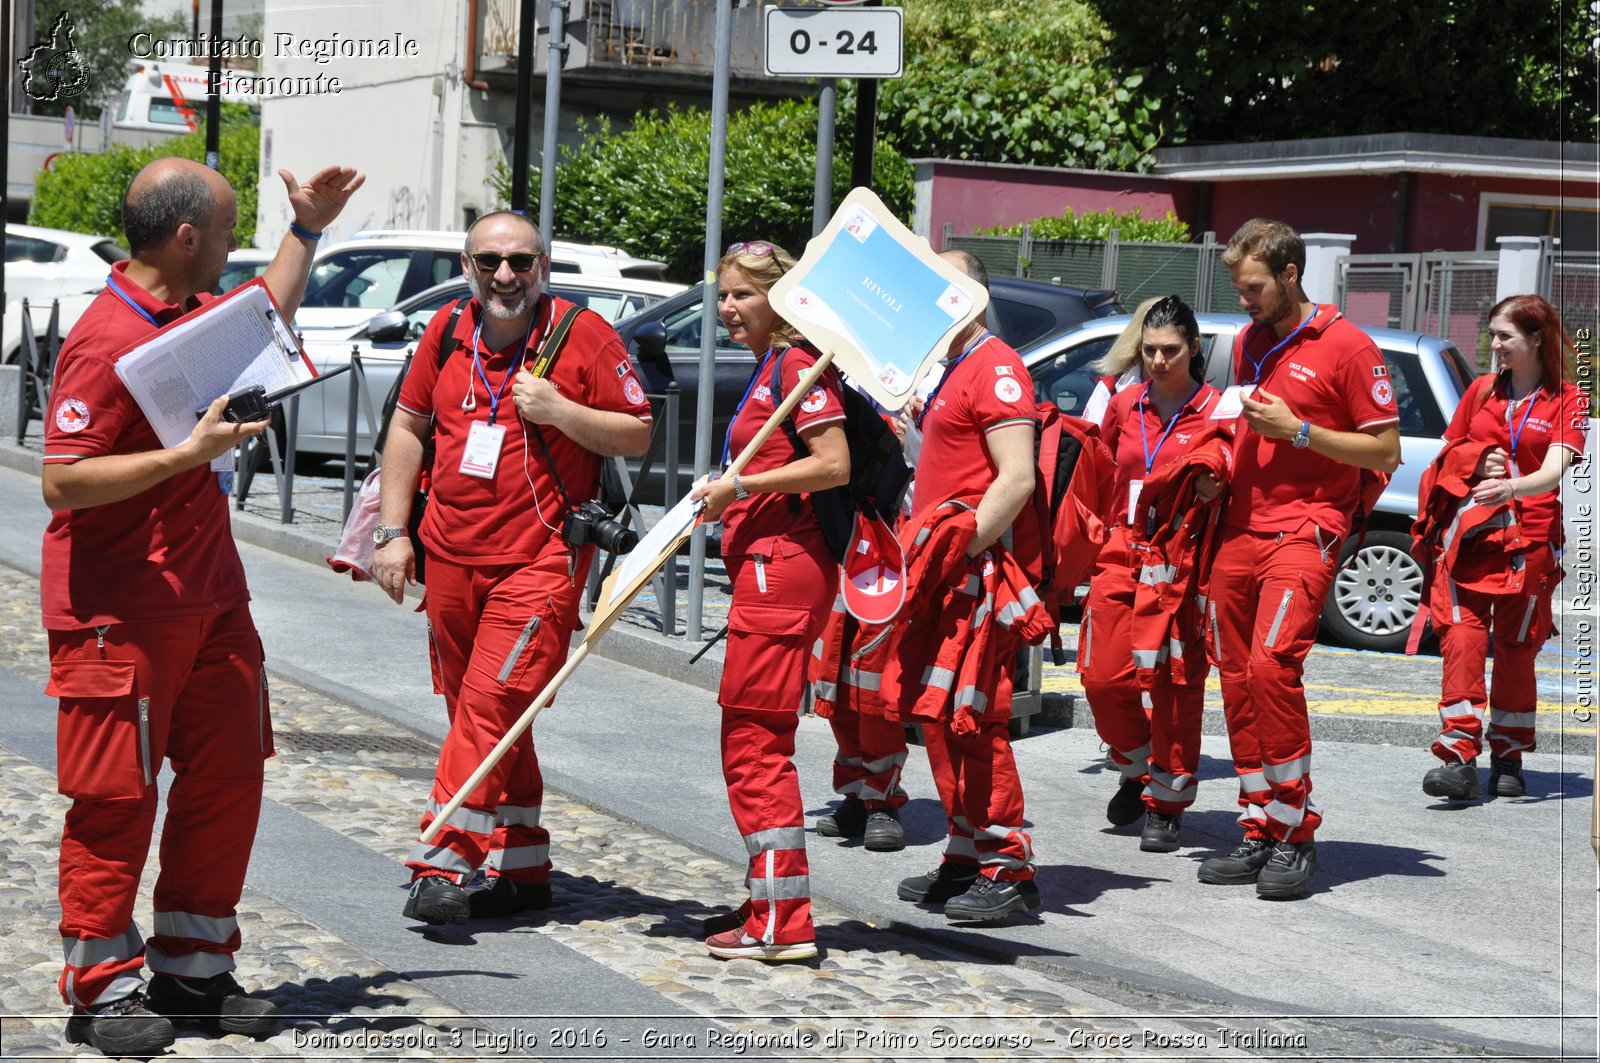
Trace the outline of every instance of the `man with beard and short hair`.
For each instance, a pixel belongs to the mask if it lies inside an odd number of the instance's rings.
[[[1203,861],[1198,878],[1210,884],[1254,884],[1262,897],[1287,898],[1303,893],[1318,866],[1313,836],[1322,816],[1311,796],[1311,734],[1301,676],[1352,520],[1363,504],[1364,470],[1387,475],[1397,467],[1400,455],[1398,417],[1385,360],[1370,338],[1330,305],[1316,305],[1304,292],[1305,245],[1295,230],[1281,222],[1253,218],[1233,236],[1223,256],[1242,308],[1253,320],[1235,342],[1235,396],[1243,396],[1220,541],[1204,596],[1238,784],[1245,840],[1232,854]],[[1217,405],[1226,410],[1229,393]]]
[[[157,1055],[176,1038],[170,1017],[202,1020],[213,1032],[263,1036],[278,1028],[278,1011],[269,1000],[247,995],[232,974],[241,937],[237,914],[263,793],[263,759],[273,754],[262,646],[251,616],[245,574],[231,531],[225,473],[211,471],[211,462],[269,425],[224,422],[225,396],[215,398],[184,443],[166,449],[115,371],[122,354],[210,299],[235,240],[237,198],[223,176],[191,160],[164,157],[149,164],[128,184],[121,217],[132,258],[112,266],[104,289],[73,328],[59,355],[46,426],[41,489],[53,515],[44,538],[40,587],[52,669],[47,693],[59,698],[57,788],[70,799],[60,850],[60,925],[65,962],[59,988],[73,1010],[65,1036],[115,1057]],[[294,221],[263,278],[285,317],[292,317],[301,300],[318,238],[364,180],[353,170],[329,166],[301,186],[282,170]],[[146,942],[133,917],[155,821],[162,759],[172,765],[153,900],[152,936]],[[141,969],[152,973],[146,995]]]
[[[429,503],[418,533],[427,552],[427,605],[435,692],[444,694],[450,724],[421,826],[425,830],[565,662],[594,548],[569,546],[561,532],[568,511],[597,496],[603,456],[643,454],[650,437],[650,407],[619,336],[597,313],[579,311],[545,376],[529,371],[573,304],[543,292],[550,266],[537,227],[520,213],[501,211],[483,215],[469,228],[461,264],[473,297],[438,311],[420,341],[399,397],[386,447],[374,563],[376,580],[397,603],[414,580],[415,549],[406,532],[428,434],[436,441]],[[550,906],[549,832],[541,825],[542,778],[530,734],[524,734],[429,844],[418,843],[407,860],[414,879],[403,915],[435,926]],[[464,886],[485,866],[491,886],[470,892]]]

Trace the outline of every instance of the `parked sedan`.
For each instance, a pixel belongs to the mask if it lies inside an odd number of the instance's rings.
[[[49,301],[60,296],[92,291],[103,287],[112,263],[128,257],[128,252],[108,237],[26,225],[8,224],[6,230],[5,299],[9,301],[28,299],[36,316],[40,313],[39,303],[44,303],[43,312],[47,316]]]
[[[1441,447],[1441,435],[1474,374],[1470,364],[1448,339],[1414,332],[1366,328],[1388,363],[1400,420],[1402,463],[1376,506],[1359,554],[1352,539],[1344,545],[1344,560],[1322,616],[1325,629],[1346,645],[1383,650],[1402,650],[1420,602],[1423,571],[1410,553],[1409,527],[1415,516],[1420,475]],[[1130,319],[1123,316],[1093,322],[1065,335],[1039,342],[1021,352],[1034,380],[1039,401],[1053,401],[1064,412],[1081,415],[1097,380],[1088,365],[1106,352]],[[1208,381],[1221,388],[1232,382],[1231,354],[1235,336],[1250,320],[1242,315],[1199,314]]]
[[[616,325],[651,393],[660,394],[670,382],[676,384],[682,397],[678,447],[681,485],[692,479],[697,421],[696,405],[700,371],[702,286],[696,285]],[[1120,312],[1115,292],[1086,290],[1010,277],[991,277],[987,325],[1016,349],[1055,336],[1096,318]],[[725,432],[754,367],[748,347],[734,344],[720,321],[716,322],[715,377],[711,423],[712,447],[720,448]],[[658,472],[646,486],[647,497],[657,501],[664,486]],[[720,449],[711,460],[720,459]]]
[[[370,318],[365,324],[326,339],[324,333],[303,340],[307,355],[321,373],[349,362],[352,349],[359,350],[367,382],[366,392],[373,421],[381,414],[381,404],[432,317],[442,307],[469,294],[465,280],[459,277],[430,289]],[[351,374],[342,374],[300,393],[295,450],[312,458],[345,455]],[[548,287],[555,295],[591,309],[612,322],[645,308],[682,286],[630,278],[564,273],[554,275]],[[363,459],[371,453],[372,436],[365,407],[358,397],[356,456]]]

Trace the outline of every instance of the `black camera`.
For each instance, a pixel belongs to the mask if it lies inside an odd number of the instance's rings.
[[[611,553],[624,554],[632,551],[639,541],[637,533],[618,522],[598,501],[590,500],[577,506],[566,514],[562,534],[565,542],[576,549],[593,544]]]

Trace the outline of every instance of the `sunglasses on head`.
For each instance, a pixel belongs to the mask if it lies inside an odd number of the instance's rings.
[[[492,273],[498,271],[502,262],[507,263],[514,272],[524,273],[533,269],[543,256],[543,252],[523,252],[506,255],[485,252],[473,254],[469,256],[479,271]]]
[[[762,241],[753,241],[749,242],[737,242],[728,246],[726,254],[743,253],[758,257],[773,254],[775,249],[773,244]]]

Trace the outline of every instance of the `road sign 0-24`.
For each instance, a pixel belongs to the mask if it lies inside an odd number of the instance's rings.
[[[857,8],[835,6],[827,8],[766,8],[764,14],[764,70],[769,76],[898,78],[902,73],[903,10],[895,7]]]

